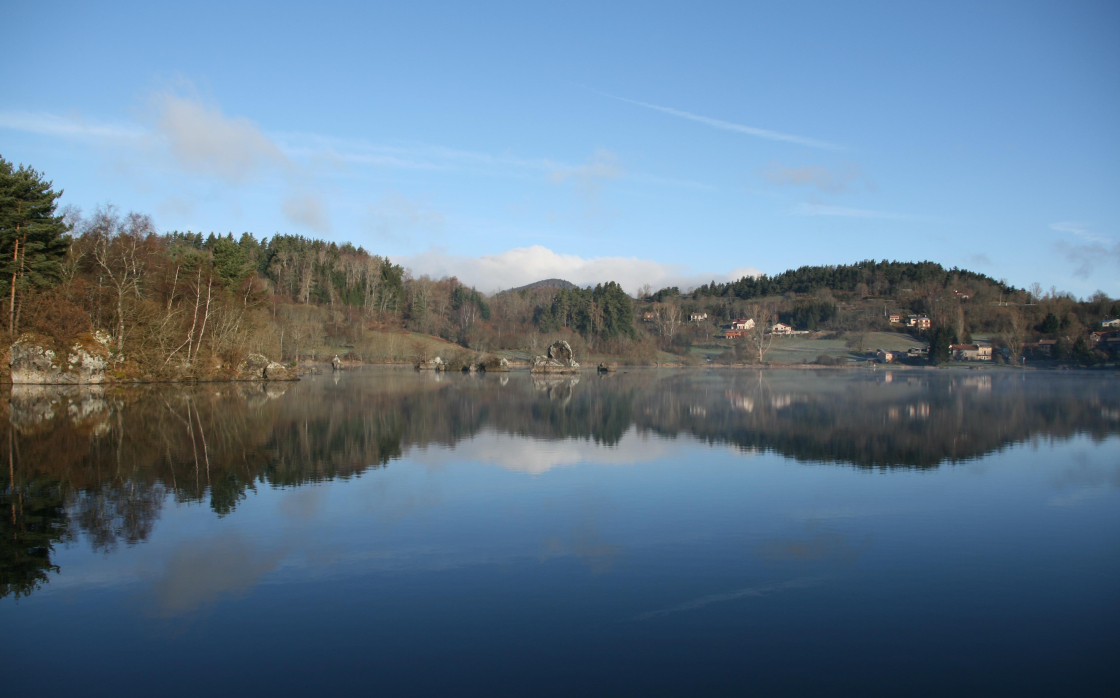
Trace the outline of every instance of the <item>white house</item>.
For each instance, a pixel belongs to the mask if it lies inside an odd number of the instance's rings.
[[[881,350],[876,351],[876,360],[880,363],[890,363],[895,362],[902,356],[901,352]]]
[[[1113,318],[1111,319],[1106,319],[1102,320],[1101,324],[1103,327],[1120,328],[1120,319]]]
[[[772,328],[771,333],[779,335],[787,335],[792,334],[793,330],[792,326],[784,323],[776,323]]]
[[[708,314],[704,312],[693,312],[690,316],[690,320],[694,322],[699,322],[708,319]]]
[[[951,354],[955,360],[962,361],[992,361],[992,346],[973,344],[954,344],[949,346]]]
[[[742,319],[737,319],[732,321],[731,325],[731,329],[736,330],[747,330],[752,329],[755,325],[755,321],[751,318],[744,318]]]

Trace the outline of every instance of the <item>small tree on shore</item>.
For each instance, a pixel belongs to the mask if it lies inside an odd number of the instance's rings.
[[[773,335],[771,331],[777,316],[774,306],[769,303],[759,303],[748,306],[748,315],[754,319],[754,325],[748,330],[746,336],[751,347],[757,354],[757,359],[760,364],[764,361],[764,356],[771,346],[773,339]]]

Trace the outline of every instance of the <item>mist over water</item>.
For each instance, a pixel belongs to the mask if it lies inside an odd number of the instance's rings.
[[[394,369],[369,369],[309,377],[296,384],[234,383],[92,389],[15,386],[3,402],[10,473],[0,506],[0,623],[15,642],[2,654],[12,694],[28,694],[46,674],[57,692],[180,695],[351,690],[391,694],[596,693],[925,693],[1108,694],[1120,639],[1120,379],[1100,374],[1052,375],[991,371],[655,371],[540,379],[526,374],[442,375]]]

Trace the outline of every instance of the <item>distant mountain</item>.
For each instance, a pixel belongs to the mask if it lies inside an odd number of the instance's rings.
[[[507,290],[506,292],[515,292],[525,290],[550,289],[574,289],[579,288],[577,285],[565,280],[556,278],[550,278]]]

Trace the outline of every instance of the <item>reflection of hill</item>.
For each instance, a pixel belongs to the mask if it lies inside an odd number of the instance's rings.
[[[145,540],[169,495],[180,501],[206,501],[218,515],[226,515],[258,482],[279,487],[353,476],[384,466],[415,446],[453,446],[486,430],[511,437],[544,440],[577,439],[592,445],[617,447],[627,430],[673,438],[686,435],[706,442],[774,452],[803,461],[850,463],[860,467],[926,467],[973,458],[1034,437],[1068,437],[1081,432],[1099,438],[1120,432],[1120,397],[1115,379],[1081,375],[1054,377],[1008,373],[841,372],[829,375],[813,372],[636,372],[536,380],[526,374],[491,376],[417,374],[403,371],[375,371],[280,385],[232,384],[122,388],[15,388],[0,409],[10,426],[4,438],[11,455],[11,481],[3,494],[8,515],[0,525],[6,544],[0,561],[5,593],[25,593],[45,578],[52,544],[79,530],[99,550]],[[519,469],[540,472],[530,462]]]

